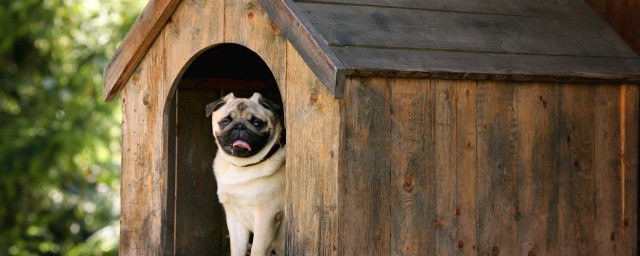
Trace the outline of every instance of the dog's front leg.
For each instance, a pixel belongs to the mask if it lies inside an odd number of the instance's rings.
[[[251,256],[268,256],[271,250],[271,246],[277,232],[277,227],[282,218],[282,213],[274,214],[269,211],[258,211],[254,216],[254,234],[252,246],[251,251]]]
[[[230,243],[231,249],[231,256],[245,256],[247,251],[249,240],[250,231],[240,220],[233,211],[226,210],[226,219],[227,225],[229,232]]]

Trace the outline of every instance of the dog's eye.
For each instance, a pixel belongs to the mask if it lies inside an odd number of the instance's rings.
[[[227,118],[224,119],[219,122],[219,125],[223,128],[228,125],[231,121]]]
[[[254,119],[252,123],[254,127],[258,128],[258,129],[263,127],[265,123],[262,121],[258,119]]]

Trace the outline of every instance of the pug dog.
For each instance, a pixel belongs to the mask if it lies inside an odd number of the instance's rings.
[[[217,184],[217,192],[219,200],[224,207],[229,234],[232,256],[244,256],[248,250],[250,232],[254,232],[250,256],[265,256],[274,251],[279,255],[284,255],[284,223],[285,159],[285,134],[282,107],[266,99],[260,93],[255,93],[249,98],[236,98],[232,92],[219,100],[206,105],[206,115],[211,117],[213,135],[218,148],[213,165],[213,169]]]

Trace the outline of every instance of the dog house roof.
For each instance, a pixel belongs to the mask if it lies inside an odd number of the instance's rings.
[[[347,76],[385,76],[460,79],[486,79],[528,81],[615,82],[640,81],[640,59],[605,22],[596,15],[583,0],[342,0],[315,0],[303,1],[281,0],[258,0],[264,9],[330,92],[340,97]],[[105,98],[110,99],[126,82],[181,0],[151,0],[130,31],[105,70]]]

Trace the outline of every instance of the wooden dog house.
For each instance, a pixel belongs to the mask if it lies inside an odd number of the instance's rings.
[[[224,216],[217,199],[211,165],[215,150],[204,106],[230,90],[241,94],[257,90],[284,102],[287,133],[286,245],[288,255],[637,255],[639,95],[640,60],[582,0],[498,0],[476,1],[448,0],[324,0],[310,1],[270,0],[151,0],[105,70],[105,98],[111,101],[120,90],[123,115],[122,201],[120,251],[121,255],[224,255],[228,249]]]

